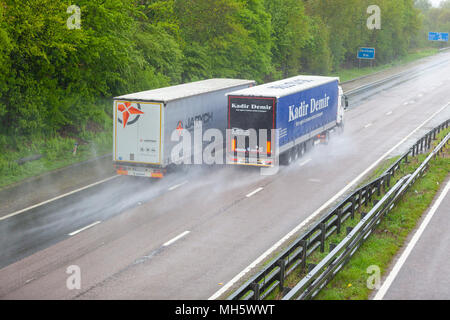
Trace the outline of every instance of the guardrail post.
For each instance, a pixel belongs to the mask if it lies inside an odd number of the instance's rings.
[[[356,197],[355,193],[352,198],[351,213],[351,219],[354,220],[355,216],[355,212],[356,200],[355,195]]]
[[[377,196],[380,196],[381,194],[381,179],[379,179],[377,185]]]
[[[284,288],[285,272],[286,267],[284,259],[280,259],[277,263],[280,269],[279,276],[279,288],[280,292],[283,292]]]
[[[360,189],[358,195],[358,211],[361,212],[362,202],[362,193],[363,189]]]
[[[367,185],[364,189],[365,191],[364,202],[364,206],[367,207],[368,203],[368,191],[369,193]]]
[[[301,265],[302,270],[305,270],[306,266],[306,265],[307,250],[308,244],[307,240],[302,240],[300,241],[300,245],[302,248]]]
[[[390,170],[387,174],[387,182],[386,180],[387,184],[387,187],[390,188],[390,181],[391,177],[391,173]]]
[[[337,212],[337,218],[338,216],[337,223],[337,234],[340,234],[341,230],[342,216],[342,208],[339,208]]]
[[[436,140],[436,129],[433,129],[433,140]]]
[[[321,223],[320,226],[321,233],[321,237],[320,252],[323,253],[325,249],[326,231],[326,225],[325,223]]]
[[[329,250],[330,252],[334,250],[337,246],[338,245],[334,243],[330,243],[329,248]]]
[[[257,282],[253,282],[251,286],[251,287],[253,291],[253,300],[259,300],[261,296],[260,295],[260,290],[259,283]]]

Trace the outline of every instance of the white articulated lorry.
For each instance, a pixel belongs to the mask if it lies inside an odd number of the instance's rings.
[[[190,131],[194,130],[194,121],[202,121],[202,125],[205,130],[212,128],[225,132],[227,124],[227,101],[226,94],[233,91],[248,88],[255,85],[255,81],[249,80],[227,79],[212,79],[115,97],[114,102],[113,162],[114,167],[119,175],[141,176],[157,178],[162,178],[168,166],[172,164],[171,155],[172,148],[178,143],[171,140],[171,136],[174,131],[184,129]]]

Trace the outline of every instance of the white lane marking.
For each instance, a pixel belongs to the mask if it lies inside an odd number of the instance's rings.
[[[168,189],[170,191],[172,191],[186,184],[187,183],[189,182],[187,181],[185,181],[181,183],[173,186]]]
[[[313,160],[310,158],[308,159],[307,159],[300,163],[299,166],[303,166],[307,164]]]
[[[80,229],[68,234],[69,236],[73,236],[92,227],[100,223],[101,223],[101,221],[97,221],[93,223]]]
[[[385,114],[388,116],[393,114],[393,111],[389,111],[389,112]]]
[[[248,198],[250,198],[251,197],[257,193],[263,190],[263,188],[261,187],[257,189],[250,193],[245,196]]]
[[[65,197],[84,190],[103,183],[119,177],[119,175],[116,175],[97,182],[81,188],[72,191],[62,195],[56,197],[45,201],[35,205],[29,207],[1,217],[0,216],[0,221],[7,219],[14,216],[30,210],[35,208],[49,203]]]
[[[172,239],[163,244],[164,247],[166,247],[172,244],[183,237],[190,233],[190,231],[186,231],[184,232]]]
[[[308,179],[308,181],[316,183],[320,183],[321,181],[322,180],[311,178],[313,179]]]
[[[234,284],[271,254],[279,247],[324,210],[335,201],[344,194],[375,167],[392,152],[407,140],[432,119],[443,110],[449,106],[450,102],[449,102],[432,115],[409,134],[393,147],[371,165],[333,197],[325,203],[307,218],[265,252],[254,261],[246,268],[238,274],[207,300],[213,300],[219,297],[233,286]]]
[[[370,123],[366,125],[365,124],[364,128],[368,128],[372,126],[374,124]]]
[[[448,193],[450,189],[450,180],[435,203],[432,207],[420,226],[409,243],[405,250],[396,263],[394,267],[377,293],[374,298],[374,300],[382,300],[385,295],[404,264],[426,228],[429,223],[442,202]]]

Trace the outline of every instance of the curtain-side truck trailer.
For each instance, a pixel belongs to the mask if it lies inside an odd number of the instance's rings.
[[[273,154],[277,152],[281,164],[288,164],[305,153],[306,148],[318,141],[328,141],[330,131],[337,129],[342,130],[344,123],[344,111],[348,106],[348,100],[339,84],[339,78],[316,76],[298,76],[233,92],[228,94],[228,128],[231,133],[227,139],[227,164],[250,165],[264,167],[271,167],[275,165]],[[272,137],[272,133],[276,133],[277,137]]]

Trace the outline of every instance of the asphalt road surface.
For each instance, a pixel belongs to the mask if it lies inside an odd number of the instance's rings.
[[[395,278],[392,274],[392,281],[388,276],[389,287],[386,287],[383,298],[385,300],[450,300],[450,279],[448,272],[450,269],[450,235],[448,231],[450,228],[450,180],[447,185],[439,196],[436,210],[431,209],[426,215],[423,224],[417,231],[417,236],[414,236],[409,244],[410,251],[407,246],[407,254],[404,253],[397,261],[395,271]]]
[[[383,90],[361,102],[346,113],[346,128],[342,135],[333,136],[329,144],[318,146],[295,163],[273,176],[261,176],[257,168],[225,167],[196,168],[171,174],[162,181],[143,180],[121,177],[48,204],[0,221],[0,298],[8,299],[206,299],[215,293],[315,211],[353,181],[406,137],[411,136],[390,155],[402,153],[425,132],[450,116],[450,107],[445,107],[450,101],[450,53],[444,53],[433,58],[431,67],[418,76]],[[66,272],[68,267],[76,265],[81,272],[81,289],[68,290],[67,281],[72,276]]]

